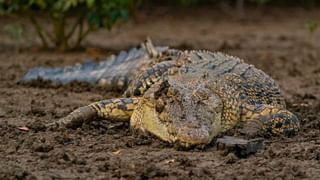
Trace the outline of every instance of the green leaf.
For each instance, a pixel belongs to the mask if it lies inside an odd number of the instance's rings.
[[[45,0],[29,0],[29,6],[34,5],[38,6],[40,9],[44,9],[47,8],[47,4]]]
[[[78,4],[78,0],[65,0],[64,3],[63,11],[66,11],[73,7],[77,6]]]
[[[66,12],[72,8],[77,6],[79,2],[79,0],[60,0],[56,1],[53,5],[53,10],[55,11]]]
[[[89,25],[95,27],[93,28],[98,28],[102,27],[102,22],[100,16],[96,13],[98,12],[89,12],[87,16],[88,21]]]
[[[88,8],[92,8],[94,6],[95,0],[85,0],[86,2],[86,4]]]

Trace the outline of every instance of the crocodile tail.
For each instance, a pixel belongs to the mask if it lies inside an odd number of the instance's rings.
[[[81,64],[77,64],[72,66],[53,68],[44,68],[42,67],[30,69],[22,78],[19,82],[25,84],[40,81],[46,81],[53,85],[62,85],[67,84],[73,82],[84,82],[93,85],[99,85],[107,88],[114,89],[122,89],[126,87],[131,80],[136,74],[140,68],[152,61],[154,54],[159,54],[165,51],[169,48],[167,47],[153,47],[152,44],[150,46],[151,41],[146,41],[148,42],[144,43],[139,47],[134,47],[127,51],[120,51],[117,56],[113,55],[98,63],[93,62],[92,60],[88,60]],[[149,50],[151,46],[153,49]]]

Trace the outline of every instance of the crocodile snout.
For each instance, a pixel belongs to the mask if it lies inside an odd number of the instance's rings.
[[[211,139],[210,137],[210,133],[209,132],[205,130],[200,128],[198,129],[191,129],[183,128],[185,129],[180,129],[179,134],[178,132],[177,138],[179,141],[180,142],[188,144],[196,145],[201,144],[206,144],[210,143]]]

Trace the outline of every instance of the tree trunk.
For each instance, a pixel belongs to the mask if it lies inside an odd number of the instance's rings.
[[[69,48],[68,43],[68,38],[66,37],[65,30],[65,17],[63,15],[59,15],[53,18],[53,20],[55,41],[55,47],[60,51],[64,51],[68,49]]]

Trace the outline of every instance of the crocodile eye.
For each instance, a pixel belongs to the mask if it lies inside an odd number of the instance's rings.
[[[192,92],[192,96],[199,99],[200,100],[205,100],[209,98],[209,93],[207,89],[199,88],[201,89],[197,89]]]

